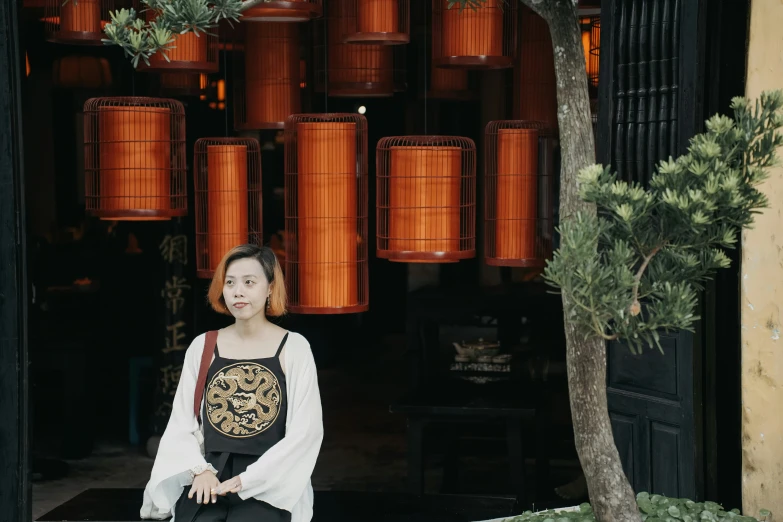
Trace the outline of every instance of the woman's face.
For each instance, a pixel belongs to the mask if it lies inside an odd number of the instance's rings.
[[[232,262],[227,268],[223,291],[223,296],[229,312],[238,320],[247,320],[260,313],[264,314],[270,287],[260,262],[253,258],[244,258]]]

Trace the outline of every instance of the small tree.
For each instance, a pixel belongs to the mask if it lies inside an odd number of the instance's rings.
[[[679,329],[691,330],[701,282],[709,278],[716,269],[729,267],[730,262],[723,249],[735,248],[741,228],[752,225],[754,213],[767,206],[767,199],[757,188],[777,160],[775,149],[783,143],[783,137],[776,132],[783,124],[783,90],[763,94],[753,109],[746,98],[735,98],[732,103],[734,119],[717,115],[706,122],[706,132],[692,138],[687,155],[661,162],[647,189],[621,181],[606,167],[595,165],[582,169],[578,178],[581,199],[597,205],[598,215],[579,213],[574,219],[562,222],[560,247],[545,270],[546,279],[561,290],[568,302],[566,317],[587,337],[626,341],[633,353],[640,353],[645,345],[660,347],[658,332]]]

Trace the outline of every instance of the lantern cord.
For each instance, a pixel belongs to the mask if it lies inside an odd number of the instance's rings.
[[[430,52],[429,47],[432,36],[431,34],[430,21],[428,16],[429,12],[426,6],[424,10],[425,22],[425,28],[430,28],[430,31],[425,31],[424,56],[424,69],[422,77],[423,79],[424,101],[424,134],[428,135],[428,89],[427,80],[428,74],[431,74],[429,63],[429,58]]]
[[[329,64],[328,59],[328,38],[329,24],[328,11],[324,18],[323,25],[324,30],[322,32],[324,40],[323,50],[324,54],[324,112],[328,114],[328,92],[329,88],[328,81],[329,76],[328,69]]]
[[[228,98],[228,92],[227,69],[226,65],[227,63],[227,51],[224,47],[223,54],[223,71],[224,89],[225,97]],[[227,102],[224,102],[224,108],[225,130],[225,137],[229,137],[229,128],[228,117]]]

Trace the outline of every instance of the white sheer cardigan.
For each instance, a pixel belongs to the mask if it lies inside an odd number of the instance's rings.
[[[286,435],[240,475],[242,486],[239,496],[243,499],[254,498],[292,513],[292,522],[308,522],[312,519],[313,497],[311,477],[320,449],[323,435],[322,410],[316,369],[309,343],[301,334],[290,332],[283,353],[287,395]],[[205,333],[194,339],[187,351],[170,418],[161,440],[149,481],[145,489],[143,503],[140,514],[142,519],[164,519],[174,515],[174,507],[184,488],[192,484],[192,470],[205,468],[207,464],[204,457],[203,432],[194,414],[194,392],[204,345]]]

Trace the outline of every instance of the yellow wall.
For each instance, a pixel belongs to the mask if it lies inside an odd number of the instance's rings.
[[[741,289],[743,437],[743,495],[744,513],[757,516],[759,509],[771,509],[775,520],[783,520],[783,341],[781,337],[781,308],[783,304],[783,169],[776,168],[762,188],[770,200],[770,207],[757,217],[754,229],[743,233]],[[756,99],[762,90],[783,89],[783,0],[752,0],[746,96]]]

